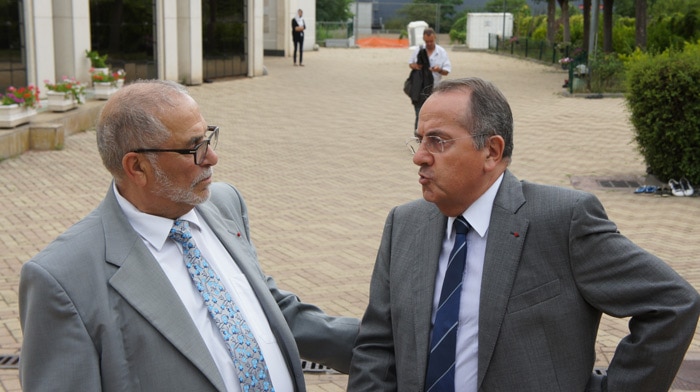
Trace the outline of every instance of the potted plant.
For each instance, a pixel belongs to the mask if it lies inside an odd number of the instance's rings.
[[[85,50],[86,56],[90,61],[92,68],[97,69],[108,69],[106,62],[108,55],[101,55],[96,51],[91,51]]]
[[[117,83],[119,77],[118,73],[102,72],[98,72],[92,74],[91,78],[93,83],[95,98],[98,99],[108,99],[110,95],[118,90]]]
[[[573,59],[570,57],[565,57],[558,60],[558,61],[562,69],[566,70],[569,66],[569,64],[573,62]]]
[[[69,110],[84,102],[85,87],[79,82],[73,78],[69,78],[64,76],[60,82],[53,84],[46,80],[45,84],[48,90],[48,108],[53,111],[60,112]]]
[[[32,85],[25,87],[16,88],[12,86],[8,87],[5,94],[0,96],[0,128],[12,128],[30,121],[32,117],[36,115],[36,108],[40,106],[39,93],[39,89]]]
[[[112,74],[115,79],[115,81],[117,88],[119,88],[123,87],[126,75],[126,73],[123,69],[119,69],[117,70],[112,72]]]

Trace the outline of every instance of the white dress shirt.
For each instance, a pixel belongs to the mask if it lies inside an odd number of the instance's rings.
[[[227,391],[234,392],[242,391],[235,368],[220,331],[209,314],[200,293],[196,290],[183,261],[183,254],[180,246],[168,237],[174,221],[170,219],[143,213],[121,196],[115,186],[114,190],[119,204],[128,220],[160,265],[191,317],[207,346],[225,383]],[[221,278],[223,284],[241,310],[261,349],[268,367],[273,386],[278,391],[292,391],[294,386],[283,356],[261,306],[247,279],[220,241],[194,209],[179,218],[189,222],[193,238],[204,257]]]
[[[436,44],[433,53],[429,57],[430,64],[431,68],[437,66],[446,71],[451,72],[451,63],[445,49],[439,45]],[[416,63],[419,51],[425,47],[420,45],[414,52],[409,60],[409,64]],[[432,72],[434,80],[434,86],[436,86],[440,83],[442,76],[439,72]]]
[[[477,392],[478,364],[478,338],[479,304],[483,269],[489,224],[494,200],[503,178],[502,174],[493,185],[462,214],[472,228],[467,235],[467,256],[460,299],[459,324],[457,334],[455,381],[456,386],[455,390],[462,392]],[[450,253],[454,245],[456,235],[453,229],[454,217],[449,217],[441,251],[436,279],[433,303],[432,320],[434,322]]]

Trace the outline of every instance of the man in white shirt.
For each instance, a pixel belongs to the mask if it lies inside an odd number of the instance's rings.
[[[206,124],[197,104],[183,87],[173,82],[152,80],[133,83],[115,93],[103,108],[97,127],[98,148],[104,164],[114,178],[103,203],[22,267],[19,300],[23,337],[20,377],[24,391],[240,391],[252,386],[251,391],[305,391],[300,357],[346,372],[358,326],[357,319],[328,316],[318,308],[301,302],[294,294],[278,289],[273,279],[262,272],[250,236],[247,208],[239,192],[230,184],[212,183],[213,167],[217,162],[218,127]],[[220,298],[211,306],[212,294],[208,288],[213,281]],[[174,234],[185,225],[188,242],[179,240]],[[231,320],[243,318],[240,324]]]
[[[421,71],[424,65],[419,62],[419,54],[421,50],[426,50],[429,63],[429,69],[432,74],[433,84],[424,87],[419,99],[412,99],[415,111],[415,127],[417,127],[418,117],[421,107],[429,95],[433,87],[439,84],[443,76],[448,75],[451,71],[451,64],[446,51],[442,46],[436,44],[436,32],[431,28],[426,28],[423,33],[424,46],[416,48],[409,60],[409,67],[413,70]]]

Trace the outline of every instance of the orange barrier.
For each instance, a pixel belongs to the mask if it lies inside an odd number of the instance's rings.
[[[409,43],[407,38],[397,39],[392,38],[376,37],[359,38],[356,43],[359,47],[364,48],[409,48]]]

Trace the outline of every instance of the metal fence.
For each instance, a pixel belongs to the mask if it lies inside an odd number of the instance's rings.
[[[536,40],[525,37],[512,37],[505,39],[496,34],[489,34],[489,49],[501,53],[506,53],[520,57],[529,58],[548,63],[558,63],[559,59],[570,57],[570,46],[559,46],[555,44],[551,44],[544,40]]]
[[[571,50],[570,45],[565,45],[551,44],[545,40],[536,40],[525,37],[512,37],[505,39],[496,34],[489,34],[489,49],[499,53],[508,54],[519,57],[532,59],[549,64],[559,64],[563,70],[567,70],[569,77],[565,86],[571,93],[585,89],[584,86],[588,81],[589,71],[587,64],[587,54],[580,50]]]
[[[353,35],[353,22],[316,22],[316,42],[323,42],[327,39],[347,39]]]

